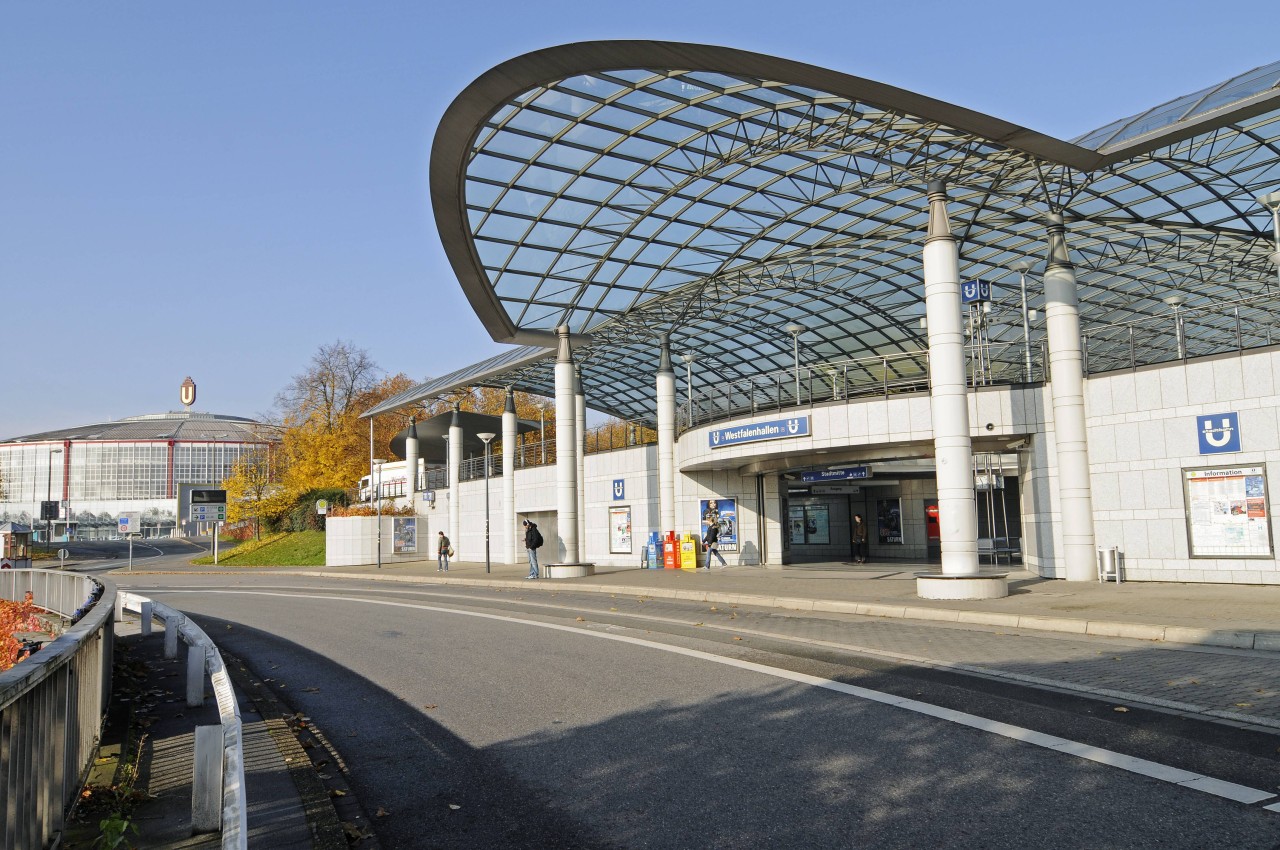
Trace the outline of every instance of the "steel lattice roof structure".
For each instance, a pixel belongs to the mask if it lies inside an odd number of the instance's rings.
[[[697,352],[699,373],[724,380],[790,368],[793,342],[782,327],[799,322],[804,360],[829,361],[924,349],[921,253],[927,220],[926,185],[933,179],[947,182],[963,278],[993,280],[997,307],[1018,297],[1014,262],[1044,256],[1046,214],[1061,213],[1078,279],[1083,327],[1169,318],[1168,296],[1185,295],[1187,307],[1246,300],[1257,325],[1277,324],[1277,293],[1270,214],[1255,198],[1280,186],[1280,61],[1066,141],[902,89],[797,62],[722,47],[643,41],[568,44],[517,57],[484,74],[457,97],[443,119],[431,151],[431,196],[439,234],[465,294],[493,339],[524,346],[415,388],[369,411],[369,415],[466,384],[505,385],[553,396],[550,333],[563,324],[579,335],[575,349],[590,406],[626,418],[651,420],[657,333],[670,331],[673,351]],[[1210,353],[1234,329],[1206,320],[1187,332],[1188,353]],[[1021,340],[1021,326],[995,330],[995,340]],[[1089,356],[1106,360],[1106,343],[1095,342]],[[1038,301],[1039,278],[1028,281]]]

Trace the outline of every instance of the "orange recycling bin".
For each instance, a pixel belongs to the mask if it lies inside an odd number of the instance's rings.
[[[676,569],[680,567],[679,558],[679,551],[677,538],[675,531],[669,531],[664,535],[663,542],[663,567],[666,569]]]

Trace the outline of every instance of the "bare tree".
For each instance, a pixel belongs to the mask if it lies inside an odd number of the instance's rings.
[[[331,344],[322,345],[312,357],[308,369],[292,378],[288,386],[276,396],[276,405],[281,411],[284,420],[291,420],[295,424],[311,423],[327,432],[332,431],[344,417],[353,412],[359,400],[375,387],[382,371],[365,350],[340,339]]]

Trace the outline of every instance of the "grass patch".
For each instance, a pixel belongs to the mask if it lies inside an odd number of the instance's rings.
[[[325,562],[325,533],[320,531],[304,531],[291,533],[281,533],[264,536],[261,540],[252,540],[244,542],[228,553],[219,557],[219,566],[323,566]],[[194,559],[191,563],[199,565],[213,565],[213,559],[210,555]]]

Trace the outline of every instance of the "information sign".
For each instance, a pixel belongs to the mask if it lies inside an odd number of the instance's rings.
[[[1183,469],[1189,548],[1191,558],[1270,558],[1272,554],[1271,536],[1265,467],[1254,466]]]
[[[630,554],[633,550],[632,525],[632,512],[630,506],[622,506],[608,508],[610,553],[619,554]]]
[[[191,505],[199,505],[226,504],[227,500],[226,491],[223,489],[199,489],[191,491]]]
[[[190,507],[190,520],[198,522],[226,522],[226,504],[192,504]]]
[[[327,515],[328,504],[327,500],[321,499],[316,501],[315,508],[318,515]]]
[[[858,466],[806,472],[801,473],[800,480],[806,483],[813,483],[852,480],[870,479],[870,468],[866,466]]]
[[[1242,451],[1238,412],[1196,416],[1196,427],[1200,454],[1234,453]]]
[[[118,532],[121,536],[141,533],[141,512],[123,512],[117,516]]]

